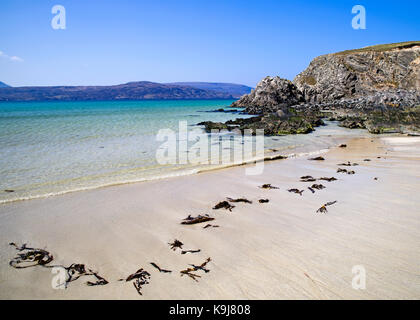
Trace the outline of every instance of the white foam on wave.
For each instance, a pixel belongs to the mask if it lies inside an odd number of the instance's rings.
[[[0,204],[5,204],[14,202],[23,201],[46,198],[76,192],[92,190],[107,187],[128,184],[159,180],[185,176],[218,170],[233,167],[253,164],[257,162],[273,160],[282,154],[272,152],[272,154],[259,157],[255,157],[239,162],[216,165],[210,165],[206,167],[184,169],[180,169],[169,173],[160,174],[155,176],[109,182],[96,185],[76,188],[54,192],[13,198],[0,200]],[[329,151],[329,149],[321,149],[316,151],[285,154],[281,155],[289,159],[323,154]]]

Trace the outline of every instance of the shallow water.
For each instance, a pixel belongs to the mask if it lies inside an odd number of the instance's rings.
[[[221,166],[221,164],[206,165],[200,164],[159,164],[156,158],[156,152],[163,142],[155,140],[159,130],[167,128],[176,132],[179,127],[179,121],[187,121],[189,130],[198,129],[197,123],[203,121],[223,121],[247,116],[228,113],[205,112],[228,106],[232,100],[216,100],[178,101],[120,101],[98,102],[50,102],[0,103],[0,203],[18,200],[28,199],[115,184],[156,179],[172,176],[189,174]],[[275,148],[277,153],[286,154],[316,152],[334,146],[345,136],[367,135],[359,130],[348,130],[337,127],[333,122],[326,127],[317,128],[316,132],[306,135],[296,135],[277,137],[265,137],[264,147],[268,153]],[[220,150],[226,149],[230,152],[234,147],[223,145]],[[230,164],[231,159],[224,159],[223,167]],[[188,142],[188,149],[195,143],[194,139]],[[7,193],[3,190],[15,190]]]

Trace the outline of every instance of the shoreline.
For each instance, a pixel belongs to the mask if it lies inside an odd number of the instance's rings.
[[[329,151],[334,146],[354,138],[349,132],[357,132],[355,130],[340,128],[339,136],[328,135],[328,144],[324,140],[324,145],[314,150],[307,144],[295,144],[278,146],[274,145],[269,146],[274,142],[269,140],[265,147],[264,155],[244,160],[234,163],[235,162],[196,166],[186,166],[182,168],[176,168],[172,170],[166,169],[161,173],[155,175],[143,176],[125,180],[112,180],[98,184],[88,185],[83,185],[73,188],[32,195],[20,195],[16,198],[8,198],[0,199],[0,206],[18,202],[54,197],[76,192],[83,192],[97,189],[120,186],[120,185],[141,183],[153,181],[159,181],[209,172],[242,166],[252,165],[257,162],[276,160],[276,157],[285,157],[289,158],[302,157],[313,155],[319,155]],[[327,138],[325,134],[318,135],[317,130],[311,133],[303,135],[290,135],[292,136],[306,139],[306,136]],[[336,130],[338,127],[331,125],[325,126],[328,130]],[[371,136],[363,132],[359,136]],[[73,177],[79,180],[83,177]],[[50,181],[52,182],[61,183],[60,181]],[[273,137],[267,136],[268,140]],[[14,196],[15,192],[9,195]],[[276,152],[270,151],[276,149]],[[14,187],[8,189],[14,190]]]
[[[305,157],[266,162],[262,176],[245,176],[243,165],[169,179],[119,185],[52,197],[0,205],[0,298],[7,299],[213,299],[323,299],[420,298],[420,284],[416,267],[419,260],[419,222],[414,195],[419,186],[420,169],[415,164],[420,159],[419,138],[395,136],[357,138],[346,141],[348,148],[334,148],[325,154],[326,161],[308,161]],[[52,274],[49,270],[39,267],[17,270],[7,264],[17,254],[8,242],[48,249],[59,264],[84,263],[97,271],[110,282],[107,286],[87,287],[82,279],[70,284],[66,290],[51,289]],[[139,296],[130,283],[116,281],[134,272],[142,266],[151,274],[151,282],[142,289],[143,296]],[[298,178],[307,174],[315,176],[335,176],[340,180],[333,182],[322,182],[327,188],[312,194]],[[355,290],[351,288],[352,265],[365,264],[368,273],[367,290]],[[220,228],[203,229],[203,225],[184,226],[179,223],[188,215],[209,214]],[[210,256],[212,261],[208,265],[209,273],[200,272],[199,283],[178,273],[190,264],[200,264]],[[212,209],[215,204],[227,197],[247,197],[253,204],[236,203],[232,212]],[[200,253],[181,255],[179,251],[172,251],[166,243],[180,239],[187,249],[201,249]],[[337,164],[346,161],[358,162],[355,175],[336,174]],[[315,212],[324,202],[338,200],[324,216]],[[158,273],[149,262],[173,270],[171,274]],[[270,182],[280,190],[262,190],[257,186]],[[292,187],[304,188],[303,197],[286,191]],[[271,202],[264,204],[257,203],[260,198],[268,198]],[[371,162],[363,162],[364,157],[371,157]]]
[[[70,193],[74,193],[88,191],[105,188],[126,185],[156,181],[164,181],[167,179],[174,179],[180,177],[190,176],[200,174],[242,166],[252,165],[256,163],[273,161],[277,161],[294,158],[316,155],[320,155],[328,152],[330,149],[322,149],[320,150],[311,152],[293,153],[284,155],[273,152],[272,156],[266,154],[261,158],[252,158],[239,163],[222,164],[216,167],[212,167],[206,168],[204,167],[191,169],[179,170],[179,174],[161,176],[157,176],[150,178],[139,178],[138,180],[117,182],[112,182],[108,184],[81,188],[82,189],[67,190],[53,194],[39,195],[24,198],[16,199],[0,200],[0,206],[23,201],[28,201],[53,197],[65,195]],[[275,159],[279,157],[286,157],[283,159]]]

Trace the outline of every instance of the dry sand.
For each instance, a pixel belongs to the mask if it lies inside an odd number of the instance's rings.
[[[420,299],[420,208],[419,204],[420,174],[420,139],[415,137],[358,138],[347,142],[348,148],[336,148],[325,154],[326,161],[308,161],[305,157],[266,163],[264,173],[258,176],[245,176],[244,166],[165,180],[109,187],[48,198],[0,205],[0,299],[265,299]],[[7,265],[17,251],[7,244],[12,241],[46,249],[52,253],[57,264],[85,263],[111,282],[107,286],[87,287],[83,278],[71,283],[66,290],[53,290],[51,269],[36,267],[17,270]],[[299,176],[337,176],[338,182],[320,182],[328,188],[313,193],[306,189],[302,196],[286,191],[290,188],[306,188],[310,183],[299,182]],[[143,296],[139,296],[131,283],[116,281],[136,271],[142,267],[151,273],[150,284],[143,286]],[[203,229],[203,225],[186,226],[179,224],[186,215],[207,214],[217,219],[213,222],[221,227]],[[197,282],[178,273],[190,264],[201,264],[209,256],[212,260],[208,265],[210,273],[196,272],[202,276]],[[243,197],[253,200],[253,204],[238,203],[232,212],[210,208],[227,197]],[[352,289],[352,267],[360,264],[366,269],[366,290]],[[169,249],[168,243],[175,239],[182,240],[185,249],[201,249],[200,253],[183,255]],[[355,175],[336,173],[338,163],[348,161],[357,162],[360,166],[345,168],[356,171]],[[315,213],[322,204],[336,200],[336,204],[329,207],[326,214]],[[279,190],[263,190],[257,187],[266,182],[278,186]],[[173,270],[170,274],[159,273],[149,262],[154,262],[163,268]],[[271,199],[266,205],[257,202],[262,198]]]

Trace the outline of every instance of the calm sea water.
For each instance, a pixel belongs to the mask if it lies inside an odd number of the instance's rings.
[[[71,191],[81,190],[115,184],[147,180],[194,173],[207,167],[189,164],[175,165],[160,165],[156,159],[156,151],[162,143],[156,140],[156,135],[160,129],[168,128],[177,131],[180,119],[188,122],[189,128],[202,121],[225,121],[239,117],[238,114],[206,112],[231,105],[232,100],[202,100],[198,101],[145,101],[75,102],[50,102],[0,103],[0,203],[59,194]],[[276,148],[281,154],[290,154],[296,152],[312,152],[334,146],[341,137],[364,134],[359,131],[340,129],[333,123],[308,135],[298,135],[270,138],[265,138],[265,149]],[[3,190],[15,190],[10,193]]]

